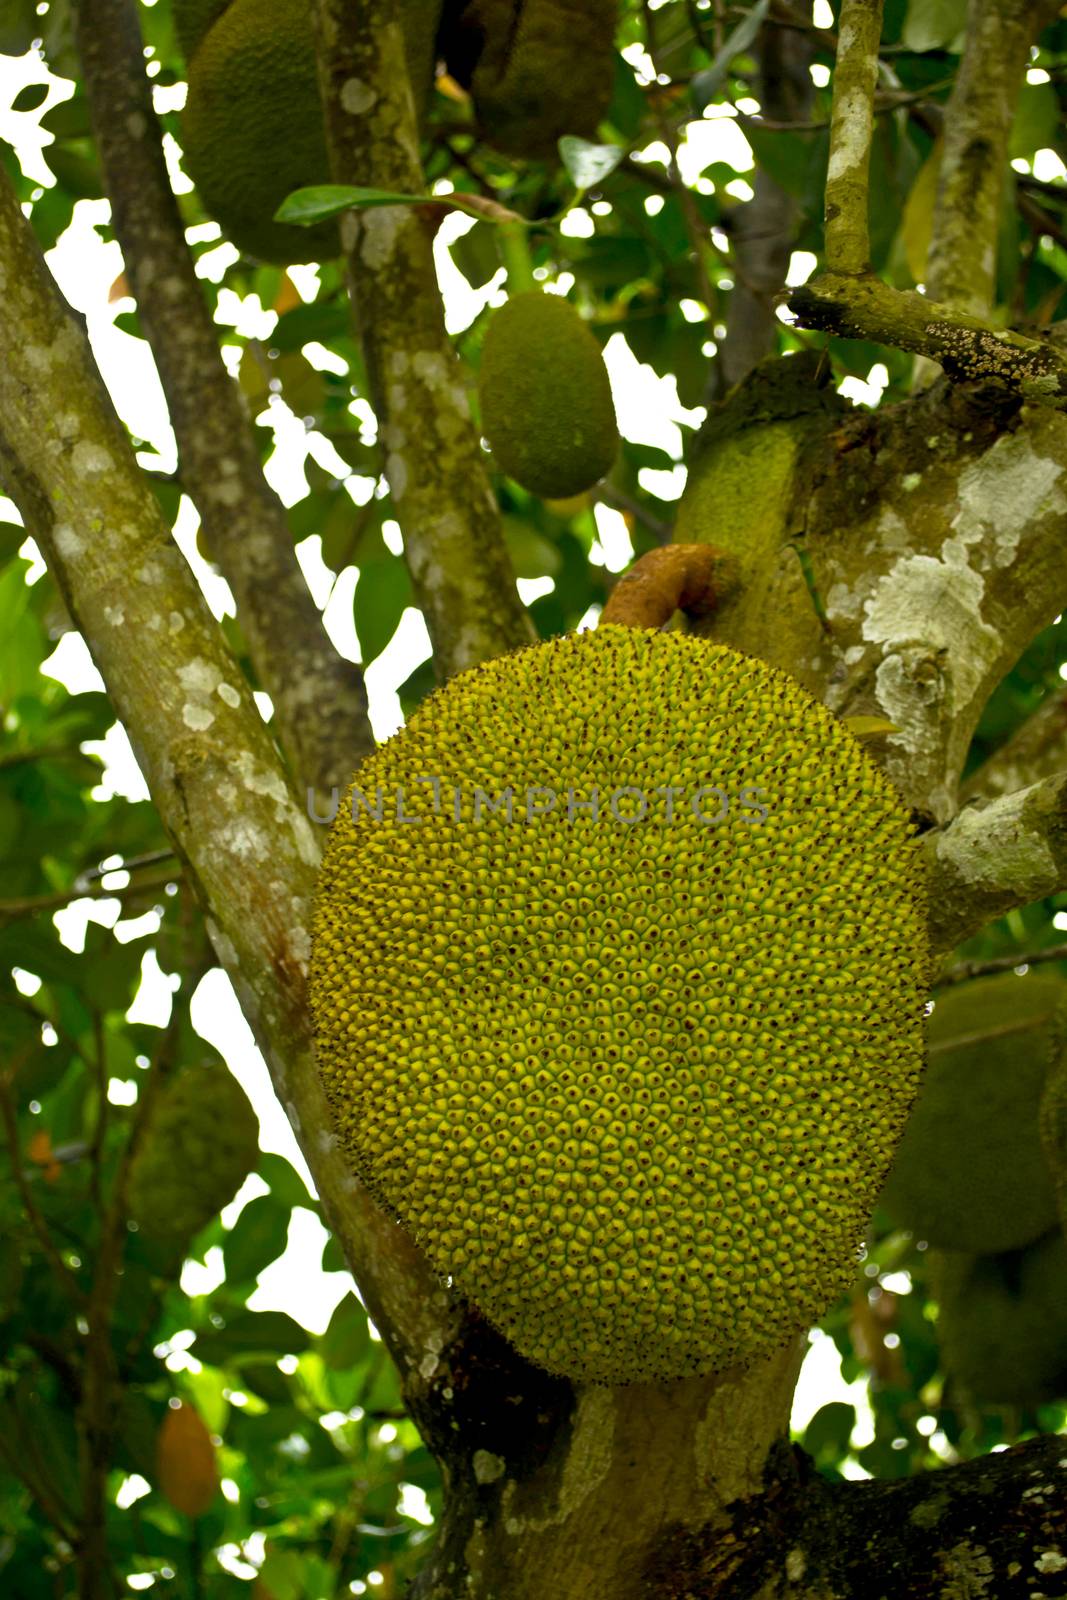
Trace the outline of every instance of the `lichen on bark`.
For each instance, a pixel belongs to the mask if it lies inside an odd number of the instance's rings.
[[[446,331],[433,260],[433,234],[437,219],[431,210],[408,206],[388,206],[345,215],[341,228],[357,325],[367,365],[391,495],[418,604],[425,618],[441,679],[533,639],[532,625],[518,597],[494,492],[490,483],[457,358]],[[356,8],[341,0],[318,0],[312,5],[332,170],[336,181],[404,193],[424,193],[413,98],[405,65],[402,30],[392,0],[367,0]]]

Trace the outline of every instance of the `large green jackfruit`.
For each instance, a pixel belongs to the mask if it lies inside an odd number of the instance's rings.
[[[906,804],[855,738],[787,674],[717,644],[677,634],[610,626],[534,646],[455,677],[364,765],[331,829],[316,901],[310,986],[319,1063],[340,1140],[369,1189],[414,1234],[429,1258],[533,1362],[576,1379],[622,1384],[722,1369],[769,1355],[821,1314],[851,1280],[862,1234],[920,1080],[927,965],[922,869]]]
[[[331,221],[307,229],[273,221],[274,214],[288,194],[301,187],[329,183],[330,176],[308,0],[230,0],[200,38],[196,35],[207,13],[208,0],[196,0],[185,26],[195,43],[188,66],[188,96],[182,119],[186,168],[207,209],[241,251],[261,260],[286,264],[320,259],[339,253],[337,226]],[[422,103],[432,82],[438,0],[404,0],[402,11],[409,63],[417,104]]]
[[[987,1256],[946,1253],[934,1262],[934,1288],[939,1301],[938,1336],[945,1370],[971,1399],[979,1403],[1030,1405],[1067,1397],[1067,1243],[1056,1229],[1021,1251]]]
[[[559,296],[536,291],[511,297],[491,318],[483,345],[478,384],[482,429],[500,468],[529,491],[548,498],[567,498],[593,486],[611,468],[618,450],[619,440],[610,382],[599,345],[573,305]]]
[[[258,1160],[258,1119],[247,1097],[229,1070],[220,1061],[182,1069],[164,1088],[131,1167],[127,1196],[129,1214],[148,1236],[178,1246],[187,1244],[233,1197]]]
[[[186,61],[190,60],[197,46],[210,27],[230,2],[230,0],[173,0],[172,15],[178,42]]]
[[[899,1146],[881,1199],[888,1216],[937,1247],[983,1254],[1017,1249],[1031,1242],[1055,1225],[1057,1214],[1054,1181],[1042,1151],[1038,1111],[1050,1063],[1062,1049],[1067,983],[1049,973],[1007,974],[958,985],[938,996],[929,1026],[928,1064],[920,1097]]]
[[[614,35],[618,11],[617,0],[468,0],[449,7],[440,43],[451,75],[470,90],[481,133],[488,142],[511,155],[554,158],[558,139],[565,134],[593,138],[611,100],[614,80]]]

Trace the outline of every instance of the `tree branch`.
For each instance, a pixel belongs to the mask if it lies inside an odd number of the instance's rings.
[[[300,782],[324,792],[346,783],[364,755],[374,748],[360,668],[339,656],[326,633],[296,557],[286,511],[265,480],[251,424],[238,389],[223,365],[216,331],[195,273],[164,161],[135,0],[78,0],[75,11],[86,92],[128,278],[160,376],[178,444],[182,480],[200,512],[205,539],[232,589],[256,675],[273,702],[279,739]]]
[[[784,283],[793,247],[797,210],[796,202],[763,167],[756,167],[753,199],[739,209],[732,233],[737,270],[735,287],[728,300],[727,331],[712,365],[706,402],[716,401],[749,373],[762,358],[776,351],[779,330],[775,300]],[[765,125],[764,113],[773,121],[804,122],[810,112],[813,88],[809,69],[812,55],[811,37],[798,29],[784,29],[765,23],[758,38],[760,124]]]
[[[829,161],[825,192],[825,259],[830,272],[860,274],[869,268],[868,187],[874,92],[876,83],[883,8],[882,0],[842,0],[836,64],[833,79]]]
[[[1032,404],[1067,408],[1067,354],[1049,342],[1006,329],[994,329],[977,316],[932,301],[919,292],[896,290],[872,275],[848,275],[829,271],[793,290],[786,303],[803,327],[878,343],[930,357],[955,381],[990,381],[1015,392]]]
[[[1001,914],[1067,888],[1067,772],[1061,772],[1023,790],[964,808],[951,822],[926,834],[921,842],[928,868],[929,927],[933,956],[943,956]]]
[[[0,276],[6,312],[0,323],[0,475],[43,553],[93,654],[170,837],[205,910],[209,934],[242,1002],[322,1198],[326,1219],[342,1245],[372,1316],[409,1385],[419,1389],[426,1354],[438,1348],[456,1317],[451,1301],[405,1234],[373,1204],[340,1155],[315,1065],[306,1004],[309,904],[320,853],[315,831],[285,776],[267,729],[142,475],[95,367],[84,332],[56,289],[6,176],[0,174]]]
[[[413,208],[396,206],[351,213],[341,220],[341,237],[347,255],[350,286],[380,430],[388,480],[417,600],[426,620],[440,679],[533,639],[532,626],[518,596],[457,357],[446,332],[433,260],[431,220]],[[316,0],[312,7],[333,180],[405,193],[422,193],[425,186],[419,159],[415,109],[405,62],[402,30],[394,0],[368,0],[356,7],[344,0]]]
[[[1016,970],[1024,966],[1036,966],[1050,962],[1067,960],[1067,943],[1058,943],[1038,950],[1018,951],[999,957],[959,962],[943,971],[938,978],[935,987],[939,989],[950,987],[980,977]]]
[[[988,315],[995,298],[996,250],[1009,139],[1031,40],[1060,7],[1043,0],[969,0],[965,46],[956,81],[944,111],[944,138],[925,283],[932,299],[979,317]]]
[[[963,804],[977,797],[999,797],[1024,788],[1067,768],[1067,690],[1050,693],[1040,705],[1016,730],[1013,735],[970,775],[960,792]]]

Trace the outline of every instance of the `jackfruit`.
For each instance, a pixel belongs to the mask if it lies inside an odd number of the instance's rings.
[[[186,61],[190,60],[197,46],[210,27],[229,3],[229,0],[173,0],[172,9],[173,24],[180,48]]]
[[[1061,1228],[1067,1238],[1067,1050],[1058,1038],[1053,1040],[1053,1059],[1043,1087],[1039,1111],[1039,1132],[1044,1158],[1051,1177]],[[1057,1015],[1061,1024],[1066,1020],[1062,1011]]]
[[[568,498],[588,489],[610,470],[618,450],[618,433],[609,380],[600,347],[574,307],[559,296],[534,291],[513,296],[492,317],[483,343],[478,386],[483,431],[500,468],[530,492],[553,499]]]
[[[372,1194],[412,1232],[431,1262],[528,1358],[554,1373],[603,1384],[665,1379],[732,1367],[771,1354],[819,1315],[850,1282],[864,1227],[920,1081],[926,962],[922,872],[906,804],[857,741],[786,673],[714,643],[678,634],[609,626],[533,646],[457,676],[420,706],[406,727],[365,762],[330,831],[316,898],[310,984],[319,1066],[339,1139]]]
[[[1067,985],[1055,975],[1035,973],[1022,977],[1009,973],[952,987],[938,997],[929,1025],[928,1063],[922,1090],[895,1156],[880,1202],[890,1218],[935,1246],[979,1254],[1004,1252],[1027,1245],[1056,1224],[1057,1212],[1053,1179],[1042,1152],[1037,1111],[1053,1053],[1062,1050],[1062,1021],[1067,1002]]]
[[[309,0],[230,0],[193,48],[188,67],[188,94],[182,122],[186,168],[205,206],[240,250],[257,259],[283,264],[317,260],[339,253],[338,228],[333,220],[307,228],[273,221],[275,212],[288,194],[301,187],[329,183],[330,175],[318,81]],[[438,0],[406,0],[402,13],[413,91],[420,106],[432,84]],[[207,0],[200,0],[184,25],[192,39],[207,12]]]
[[[1067,1398],[1067,1245],[1061,1233],[1053,1230],[1021,1251],[985,1256],[945,1253],[934,1260],[933,1285],[939,1302],[938,1339],[946,1372],[975,1403],[1026,1405]]]
[[[164,1088],[131,1165],[127,1196],[129,1215],[149,1237],[182,1248],[231,1200],[258,1160],[258,1119],[244,1091],[223,1064],[214,1062],[181,1070]]]
[[[447,9],[440,45],[451,77],[470,90],[481,134],[487,142],[508,154],[555,158],[558,139],[565,134],[593,138],[611,100],[614,81],[614,35],[618,12],[617,0],[471,0]]]

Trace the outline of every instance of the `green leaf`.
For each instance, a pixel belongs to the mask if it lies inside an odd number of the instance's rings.
[[[268,1185],[274,1198],[287,1208],[302,1206],[311,1209],[318,1209],[318,1203],[310,1194],[303,1179],[289,1161],[278,1153],[262,1152],[256,1172]]]
[[[1058,96],[1052,83],[1023,84],[1019,92],[1009,143],[1009,157],[1030,159],[1036,150],[1052,145],[1055,141],[1060,118]]]
[[[14,98],[11,104],[11,109],[18,112],[30,112],[42,104],[49,94],[49,87],[47,83],[26,84]]]
[[[92,135],[87,101],[82,94],[76,93],[69,98],[57,102],[40,118],[40,126],[58,139],[84,138]]]
[[[318,1342],[318,1348],[324,1362],[329,1368],[344,1369],[353,1367],[367,1351],[370,1345],[366,1311],[353,1294],[348,1294],[337,1304],[327,1329]]]
[[[695,75],[690,86],[690,96],[694,109],[701,112],[714,100],[726,79],[733,60],[747,51],[754,42],[769,8],[770,0],[760,0],[730,33],[709,67]]]
[[[406,563],[398,556],[369,564],[360,568],[353,604],[354,620],[364,668],[379,656],[392,639],[405,608],[413,604],[413,595]]]
[[[492,226],[483,221],[477,223],[448,247],[453,261],[470,286],[475,289],[481,288],[491,280],[501,266],[501,257],[497,236]]]
[[[45,158],[56,179],[66,190],[77,198],[100,199],[104,193],[99,165],[87,142],[82,148],[82,140],[54,144],[47,149]]]
[[[850,1437],[856,1422],[855,1408],[850,1404],[842,1402],[830,1402],[820,1408],[811,1419],[803,1435],[803,1445],[805,1450],[815,1458],[825,1454],[836,1460],[841,1458],[847,1451]]]
[[[336,1237],[331,1234],[327,1239],[323,1248],[321,1260],[321,1271],[326,1272],[345,1272],[349,1270],[341,1247]]]
[[[0,0],[0,53],[13,56],[22,56],[29,52],[35,39],[42,31],[37,17],[35,0]]]
[[[274,215],[274,220],[302,226],[310,226],[352,209],[367,209],[381,206],[425,204],[434,197],[359,186],[326,184],[304,187],[288,195]],[[445,198],[447,203],[452,200],[450,196]]]
[[[907,15],[902,32],[902,43],[909,49],[918,53],[940,49],[950,49],[956,54],[962,47],[962,38],[966,20],[967,0],[910,0]]]
[[[311,1335],[286,1313],[278,1311],[252,1312],[240,1310],[228,1318],[222,1327],[207,1329],[197,1335],[194,1351],[197,1358],[211,1365],[221,1365],[232,1361],[244,1353],[269,1352],[279,1355],[299,1353],[308,1347]]]
[[[571,135],[559,138],[558,145],[563,164],[577,189],[585,190],[600,182],[618,166],[625,154],[624,148],[613,144],[596,144]]]
[[[286,1247],[291,1211],[274,1194],[256,1196],[246,1204],[226,1236],[222,1249],[228,1284],[234,1285],[249,1282],[282,1254]]]

